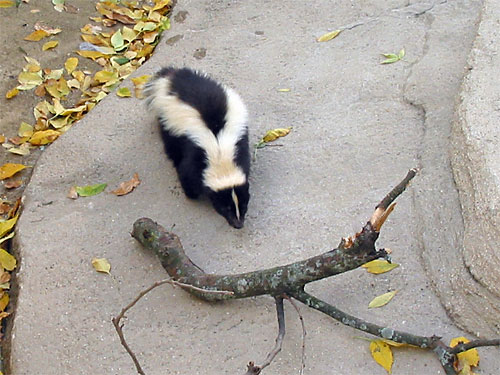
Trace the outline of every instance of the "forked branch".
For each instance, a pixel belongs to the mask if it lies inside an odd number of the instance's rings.
[[[376,250],[375,244],[382,226],[395,206],[394,200],[404,192],[411,180],[415,177],[417,170],[412,168],[406,177],[383,198],[362,230],[354,235],[342,239],[336,248],[317,256],[301,261],[273,268],[234,275],[224,275],[206,274],[202,269],[195,265],[185,253],[179,238],[148,218],[139,219],[134,224],[132,234],[143,246],[154,251],[158,256],[162,265],[170,276],[178,282],[182,283],[181,287],[190,293],[207,301],[221,300],[263,295],[273,296],[276,300],[279,330],[275,348],[261,366],[256,366],[251,362],[248,367],[246,375],[259,374],[264,367],[268,366],[280,350],[284,334],[283,296],[289,296],[340,321],[345,324],[370,334],[395,341],[433,350],[437,355],[447,374],[456,374],[452,364],[461,349],[446,347],[437,336],[426,337],[415,335],[370,323],[343,312],[307,293],[304,289],[308,283],[355,269],[369,261],[379,258],[385,258],[389,255],[384,249]],[[499,345],[498,340],[493,340],[475,345]],[[115,324],[120,335],[119,318]],[[140,295],[132,305],[136,303]]]

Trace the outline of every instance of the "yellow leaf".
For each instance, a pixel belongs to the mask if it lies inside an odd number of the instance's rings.
[[[290,127],[288,128],[279,128],[271,130],[270,130],[266,133],[262,139],[262,141],[266,142],[271,142],[281,137],[283,137],[289,134],[292,128]]]
[[[362,267],[367,269],[368,272],[374,274],[379,274],[387,272],[399,266],[399,264],[393,263],[389,263],[388,261],[384,260],[377,259],[372,261],[371,261],[362,265]]]
[[[470,366],[478,366],[480,358],[477,350],[478,349],[474,348],[458,354],[457,353],[458,363],[457,369],[466,368],[470,371]],[[471,341],[464,337],[453,338],[450,342],[450,347],[454,347],[461,343],[467,343]]]
[[[4,293],[2,297],[0,299],[0,311],[4,311],[9,302],[9,295],[6,293]]]
[[[289,92],[292,90],[289,88],[281,88],[276,91],[280,92]]]
[[[117,89],[117,95],[120,97],[131,97],[131,93],[129,88],[125,87],[124,87]]]
[[[108,259],[102,258],[96,258],[92,259],[92,264],[96,271],[110,274],[109,273],[111,266],[107,260]]]
[[[368,307],[371,308],[381,307],[385,305],[393,298],[397,291],[390,291],[392,292],[388,292],[376,297],[370,302]]]
[[[14,154],[25,156],[30,154],[30,145],[27,143],[23,143],[20,147],[16,148],[9,148],[7,151]]]
[[[57,131],[53,130],[49,129],[49,130],[38,131],[33,134],[29,141],[32,145],[44,145],[52,142],[61,134]]]
[[[16,96],[19,92],[20,91],[16,88],[14,88],[10,90],[6,93],[5,97],[8,99],[10,99]]]
[[[0,143],[4,143],[5,141],[5,136],[2,134],[0,134]]]
[[[58,44],[59,42],[56,40],[52,40],[54,41],[49,41],[43,44],[42,49],[42,51],[46,51],[46,50],[55,48]]]
[[[71,57],[67,59],[64,65],[66,70],[68,74],[70,74],[75,70],[78,65],[79,60],[75,57]]]
[[[6,163],[0,167],[0,180],[4,180],[5,179],[13,176],[14,175],[18,172],[26,168],[26,166],[21,164]]]
[[[118,76],[116,72],[112,72],[103,70],[104,71],[98,71],[94,76],[94,78],[97,82],[102,83],[113,81],[116,81],[118,78]]]
[[[80,51],[76,51],[76,53],[83,57],[91,58],[91,59],[95,60],[101,57],[107,56],[107,55],[101,52],[96,51],[92,51],[78,50]]]
[[[31,41],[39,41],[44,38],[50,35],[52,35],[51,34],[44,30],[36,30],[24,38],[24,40]]]
[[[43,78],[42,78],[40,73],[22,72],[20,72],[18,76],[18,80],[23,86],[30,87],[29,89],[30,89],[37,86],[43,82]]]
[[[0,265],[5,269],[9,271],[11,271],[15,268],[17,263],[16,258],[9,253],[5,250],[4,249],[0,249]]]
[[[19,127],[18,131],[18,135],[21,137],[31,137],[33,133],[33,126],[30,125],[25,122],[22,122]]]
[[[151,77],[151,75],[143,75],[138,77],[132,78],[131,79],[131,80],[135,86],[142,85],[143,85],[149,81]]]
[[[341,32],[341,30],[337,30],[326,33],[318,38],[317,39],[318,42],[325,42],[333,39],[338,36]]]
[[[372,356],[376,362],[380,365],[391,375],[391,371],[393,362],[393,356],[392,351],[388,344],[387,344],[381,340],[373,340],[370,344],[370,351]]]
[[[1,222],[0,223],[0,238],[1,238],[6,234],[13,228],[17,221],[18,217],[18,215],[17,215],[11,219]]]
[[[7,0],[4,0],[0,1],[0,8],[6,8],[14,6],[16,4],[12,1]]]

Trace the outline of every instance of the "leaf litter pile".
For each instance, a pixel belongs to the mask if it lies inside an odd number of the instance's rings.
[[[4,94],[6,99],[14,101],[21,91],[30,92],[41,99],[33,109],[33,123],[21,122],[16,135],[8,138],[0,134],[0,142],[5,152],[23,156],[29,155],[31,149],[44,146],[53,142],[115,89],[150,57],[159,41],[161,34],[170,27],[169,14],[172,5],[170,0],[134,1],[97,1],[96,8],[98,16],[89,18],[94,22],[84,25],[81,29],[82,42],[78,47],[75,55],[68,58],[62,67],[54,68],[42,67],[35,57],[25,56],[26,63],[17,77],[17,85],[14,81],[10,89]],[[12,202],[0,198],[0,320],[9,315],[5,310],[9,302],[10,271],[14,270],[17,265],[16,259],[6,249],[7,241],[14,237],[14,228],[20,212],[21,198]],[[40,53],[57,48],[59,41],[47,39],[65,31],[37,22],[34,26],[35,30],[27,35],[24,40],[40,44]],[[16,163],[6,163],[0,167],[0,178],[5,189],[14,189],[22,185],[22,179],[16,179],[15,175],[28,166]],[[106,183],[89,186],[73,187],[76,196],[90,196],[100,193],[106,188]],[[117,196],[128,194],[141,182],[136,173],[131,181],[124,182],[115,190],[111,192]],[[141,98],[143,86],[150,76],[140,76],[132,79],[135,97]],[[101,69],[94,72],[86,69],[79,69],[80,58],[89,58],[96,62]],[[73,8],[62,0],[53,0],[54,9],[59,12],[65,11],[72,12]],[[131,97],[132,93],[128,87],[117,89],[116,94],[120,97]],[[1,1],[0,6],[4,8],[18,6],[18,2],[8,1]],[[106,272],[106,266],[97,270]],[[98,264],[105,263],[103,259]]]

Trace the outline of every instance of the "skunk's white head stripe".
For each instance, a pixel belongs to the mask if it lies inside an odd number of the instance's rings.
[[[238,198],[234,189],[232,189],[231,194],[234,205],[235,205],[236,215],[237,220],[239,221],[240,219],[239,203]]]
[[[224,88],[227,100],[227,112],[225,118],[225,126],[216,137],[204,123],[199,112],[194,108],[181,100],[175,95],[170,93],[170,79],[166,77],[158,77],[151,82],[148,88],[149,102],[149,107],[159,119],[164,119],[162,126],[174,135],[188,137],[206,151],[208,164],[203,174],[204,184],[215,192],[230,187],[246,184],[246,177],[243,171],[234,163],[234,159],[236,150],[235,145],[246,132],[246,125],[247,111],[239,95],[229,88]]]

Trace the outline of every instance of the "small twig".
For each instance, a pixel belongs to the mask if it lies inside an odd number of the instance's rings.
[[[125,307],[124,307],[118,315],[112,319],[113,324],[115,328],[120,339],[122,345],[128,353],[132,359],[135,365],[137,372],[142,375],[145,375],[135,354],[128,345],[125,339],[123,332],[123,323],[121,326],[120,323],[121,319],[124,317],[125,313],[137,303],[144,296],[155,288],[164,284],[170,284],[175,286],[179,286],[185,289],[191,289],[199,291],[203,291],[205,293],[232,294],[232,292],[228,291],[207,290],[205,289],[196,287],[191,285],[178,282],[174,280],[168,279],[164,279],[156,282],[149,287],[139,293],[137,297],[130,303]]]
[[[304,320],[297,305],[294,300],[287,295],[284,297],[289,301],[296,311],[299,317],[300,323],[301,321],[302,333],[302,347],[301,364],[301,368],[299,374],[299,375],[303,375],[303,374],[305,367],[305,350],[306,338],[307,332],[306,332]]]
[[[283,296],[275,297],[276,306],[278,322],[278,336],[277,336],[274,348],[269,352],[263,364],[259,366],[255,366],[254,362],[250,362],[247,366],[247,371],[244,375],[255,375],[260,374],[262,370],[266,367],[270,365],[276,356],[281,350],[283,341],[285,334],[285,322],[284,311],[283,298]]]
[[[455,355],[477,347],[492,346],[500,346],[500,339],[493,339],[489,340],[483,339],[479,339],[481,340],[477,340],[471,341],[467,343],[461,343],[451,348],[451,349],[450,353]]]
[[[410,169],[405,178],[386,195],[376,207],[375,211],[369,221],[376,232],[379,232],[383,224],[387,218],[394,208],[392,204],[397,197],[404,192],[410,182],[415,176],[418,170],[414,168]]]

